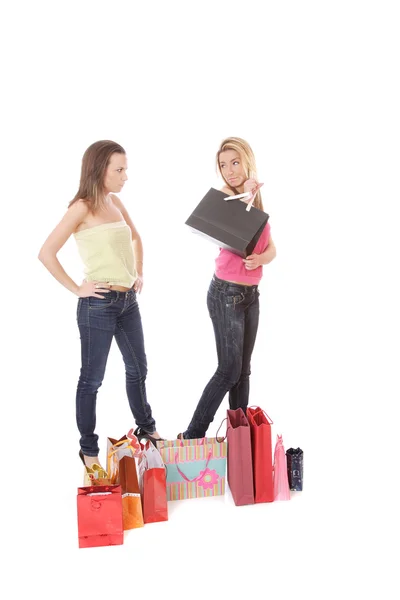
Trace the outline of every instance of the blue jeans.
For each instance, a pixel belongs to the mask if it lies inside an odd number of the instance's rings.
[[[103,381],[108,355],[113,337],[115,337],[125,363],[126,381],[126,389],[131,410],[137,425],[149,433],[155,432],[155,424],[150,406],[147,401],[145,383],[147,367],[141,319],[135,291],[131,290],[125,292],[111,291],[102,299],[94,297],[80,298],[78,302],[77,317],[80,334],[82,363],[76,398],[76,412],[78,429],[81,435],[80,444],[83,454],[89,456],[97,456],[99,451],[98,444],[98,436],[94,433],[96,422],[96,404],[97,392]]]
[[[209,288],[207,299],[208,310],[214,327],[218,359],[218,368],[204,390],[187,430],[183,434],[184,439],[200,438],[204,437],[225,395],[229,391],[229,405],[230,409],[242,408],[245,412],[248,404],[249,392],[249,382],[251,357],[255,342],[259,319],[259,298],[258,285],[248,286],[230,283],[214,277]]]

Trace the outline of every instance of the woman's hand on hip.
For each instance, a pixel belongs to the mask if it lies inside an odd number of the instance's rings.
[[[104,299],[103,293],[108,293],[110,290],[110,284],[102,282],[101,283],[97,282],[88,281],[84,280],[78,289],[77,295],[82,298],[89,297],[95,297],[99,298]]]
[[[143,286],[143,275],[140,275],[138,274],[133,287],[135,292],[140,294],[142,290]]]

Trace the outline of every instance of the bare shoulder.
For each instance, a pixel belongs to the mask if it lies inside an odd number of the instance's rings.
[[[85,221],[89,211],[87,204],[83,200],[78,200],[71,205],[66,212],[63,217],[50,234],[46,240],[41,250],[42,254],[46,253],[56,255],[58,251],[65,243],[71,235],[79,230],[79,226]]]
[[[227,186],[223,186],[221,189],[222,192],[226,193],[226,194],[231,196],[235,195],[233,190],[232,190],[228,187]]]
[[[90,212],[88,205],[84,200],[78,200],[69,207],[62,220],[61,223],[67,226],[71,231],[75,232],[86,222]]]
[[[89,213],[89,208],[87,203],[83,200],[79,199],[71,205],[68,209],[67,213],[71,218],[76,219],[81,218],[81,220],[85,220],[84,219]]]
[[[114,194],[110,194],[110,197],[113,203],[116,207],[120,209],[123,207],[123,203],[122,202],[118,196]]]

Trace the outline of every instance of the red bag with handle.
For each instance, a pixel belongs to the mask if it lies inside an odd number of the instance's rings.
[[[255,495],[255,503],[271,502],[274,501],[274,487],[273,476],[272,453],[271,426],[273,422],[267,414],[260,407],[248,407],[246,412],[251,431],[253,464]]]
[[[168,513],[166,489],[166,478],[165,467],[161,468],[153,468],[145,471],[144,476],[143,512],[145,524],[163,521],[168,521]]]
[[[142,497],[143,511],[143,518],[145,524],[169,520],[168,519],[167,492],[166,487],[166,475],[165,466],[158,450],[149,441],[142,448],[142,452],[139,458],[139,478]]]
[[[121,486],[117,485],[106,486],[82,487],[78,488],[77,505],[79,547],[82,548],[99,546],[118,545],[123,544],[123,520],[122,507]]]
[[[254,489],[252,459],[251,436],[250,427],[247,419],[242,409],[241,408],[234,410],[227,410],[227,433],[228,447],[227,468],[228,482],[234,502],[237,506],[241,505],[254,504]]]

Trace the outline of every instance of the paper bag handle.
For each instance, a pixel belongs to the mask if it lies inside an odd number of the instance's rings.
[[[126,436],[126,438],[117,442],[113,446],[114,450],[110,451],[108,455],[109,459],[114,454],[121,449],[116,447],[128,442],[128,443],[125,449],[130,449],[133,456],[138,456],[138,452],[141,447],[141,444],[133,433],[133,429],[131,429]],[[134,440],[136,440],[138,445],[136,448],[131,444],[136,442]]]
[[[229,428],[229,425],[227,428],[226,434],[220,442],[218,439],[218,434],[224,422],[227,421],[227,417],[225,417],[222,421],[216,433],[215,438],[217,442],[218,443],[222,443],[226,440],[227,436],[227,432]]]
[[[185,481],[190,482],[195,482],[201,479],[202,475],[200,474],[196,477],[192,479],[189,479],[182,471],[179,467],[177,462],[178,454],[177,452],[175,455],[175,463],[178,471]],[[210,449],[204,470],[206,470],[208,466],[210,460],[212,456],[212,449]]]
[[[264,414],[267,418],[269,422],[269,424],[274,424],[272,420],[269,416],[264,410],[259,407],[255,405],[253,405],[247,408],[249,408],[259,409],[259,410],[255,412],[253,416],[254,416],[263,412]]]

